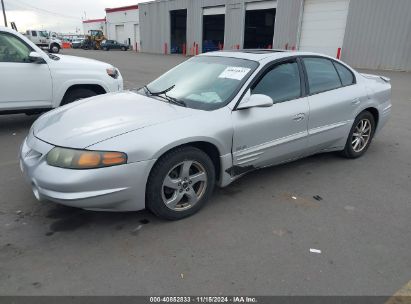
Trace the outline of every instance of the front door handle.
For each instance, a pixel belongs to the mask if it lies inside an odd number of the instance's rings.
[[[294,116],[293,115],[293,120],[296,121],[300,121],[304,120],[305,116],[305,114],[303,113],[299,113],[301,114],[298,114]]]

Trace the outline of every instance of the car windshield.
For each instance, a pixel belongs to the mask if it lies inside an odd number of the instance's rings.
[[[48,38],[49,36],[47,32],[48,31],[39,31],[39,35],[43,37]]]
[[[254,61],[242,59],[225,57],[199,56],[190,59],[172,69],[139,91],[140,93],[149,95],[165,91],[166,96],[178,101],[188,107],[197,109],[208,110],[212,110],[220,108],[228,104],[255,69],[258,67],[258,63]]]

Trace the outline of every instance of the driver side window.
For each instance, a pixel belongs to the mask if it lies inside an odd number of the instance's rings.
[[[275,66],[265,74],[262,78],[251,90],[251,94],[263,94],[271,97],[275,103],[281,102],[298,98],[301,96],[301,88],[300,75],[298,65],[296,61],[291,61],[289,62],[283,63]]]
[[[0,62],[9,62],[22,63],[29,62],[29,56],[31,49],[24,43],[18,38],[8,33],[0,32]]]

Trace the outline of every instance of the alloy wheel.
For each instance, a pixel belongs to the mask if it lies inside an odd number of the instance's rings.
[[[366,118],[364,118],[359,121],[353,133],[351,141],[353,151],[358,153],[365,149],[368,144],[370,140],[372,130],[372,126],[370,120]]]
[[[161,193],[164,204],[170,209],[177,211],[181,211],[186,210],[194,206],[202,198],[206,191],[207,187],[207,173],[203,165],[196,161],[186,160],[176,165],[168,172],[163,181]]]

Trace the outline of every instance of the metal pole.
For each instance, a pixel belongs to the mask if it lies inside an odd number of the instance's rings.
[[[5,9],[4,2],[5,1],[1,0],[2,7],[4,19],[5,27],[7,27],[7,21]]]

